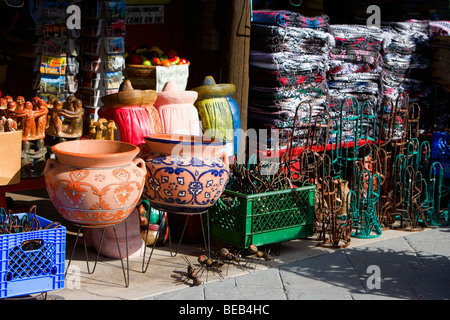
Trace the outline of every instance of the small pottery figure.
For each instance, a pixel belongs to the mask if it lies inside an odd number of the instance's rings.
[[[7,107],[7,103],[6,99],[2,98],[0,98],[0,118],[6,116]]]
[[[62,129],[62,120],[60,117],[59,113],[62,108],[63,104],[61,100],[55,100],[53,103],[53,107],[52,107],[49,119],[49,124],[46,131],[46,134],[52,136],[60,136]]]
[[[107,127],[106,132],[104,139],[106,140],[110,140],[114,141],[114,131],[118,129],[117,128],[113,120],[108,120],[106,127]]]
[[[16,124],[14,120],[10,118],[9,117],[6,121],[5,127],[5,131],[7,132],[16,131]]]
[[[83,133],[83,120],[84,110],[82,106],[82,101],[72,96],[69,96],[64,103],[58,99],[53,99],[52,104],[51,115],[49,120],[49,124],[46,131],[46,134],[52,136],[70,139],[75,138],[80,138]]]
[[[36,140],[22,140],[22,157],[21,161],[22,165],[21,170],[21,178],[34,178],[43,176],[43,170],[45,165],[47,149],[44,144],[44,139],[40,139]]]
[[[25,107],[25,101],[24,97],[20,96],[19,95],[16,99],[17,106],[16,109],[18,111],[23,111]]]
[[[36,135],[36,123],[35,121],[36,117],[34,114],[33,110],[33,106],[31,102],[27,101],[25,104],[25,112],[23,112],[24,116],[22,121],[23,137],[24,140],[33,140]]]
[[[27,101],[21,96],[17,97],[16,101],[12,101],[12,97],[8,96],[4,98],[7,102],[6,116],[14,121],[14,129],[18,130],[22,130],[22,139],[31,141],[45,138],[45,128],[47,124],[47,119],[48,109],[45,101],[38,98],[32,101],[34,102]]]
[[[0,132],[5,132],[6,117],[2,116],[0,119]]]

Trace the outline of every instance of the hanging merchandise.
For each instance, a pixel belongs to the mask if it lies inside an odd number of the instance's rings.
[[[82,58],[81,87],[78,93],[86,109],[87,119],[93,118],[94,120],[98,120],[98,110],[102,103],[100,98],[106,95],[117,93],[124,78],[123,73],[125,65],[124,52],[125,54],[125,46],[124,37],[126,33],[125,26],[125,20],[126,6],[125,1],[111,1],[97,0],[95,1],[83,2],[83,37]]]
[[[300,102],[305,101],[310,102],[313,106],[313,118],[321,111],[328,109],[328,87],[326,81],[326,73],[329,67],[329,61],[328,54],[335,44],[333,36],[329,33],[330,29],[327,16],[308,18],[298,13],[286,11],[266,10],[254,10],[253,16],[250,50],[249,126],[258,130],[262,129],[271,131],[267,138],[260,135],[258,149],[275,149],[278,141],[278,148],[286,148],[288,142],[296,109]]]
[[[78,60],[79,50],[79,42],[80,30],[75,28],[72,29],[67,27],[67,7],[73,3],[77,4],[82,1],[56,1],[44,0],[39,2],[38,7],[38,17],[40,17],[36,25],[36,34],[39,38],[36,48],[37,59],[36,66],[36,71],[40,73],[38,82],[34,85],[37,90],[37,95],[46,101],[51,97],[64,101],[66,97],[72,95],[78,91],[78,84],[77,75],[79,71],[79,64]]]

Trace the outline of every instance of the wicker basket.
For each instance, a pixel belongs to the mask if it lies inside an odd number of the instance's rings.
[[[149,89],[153,90],[157,90],[157,71],[156,71],[158,67],[163,68],[171,68],[178,67],[177,65],[171,66],[157,66],[135,65],[127,65],[124,72],[125,77],[131,81],[133,88],[141,90],[145,90]],[[188,66],[190,65],[188,62]]]
[[[126,77],[131,78],[146,78],[151,77],[153,73],[154,74],[156,70],[156,66],[136,65],[127,65],[125,69],[125,73]]]

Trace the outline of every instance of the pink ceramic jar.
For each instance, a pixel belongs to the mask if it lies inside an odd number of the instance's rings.
[[[113,225],[121,222],[126,219],[136,206],[141,197],[143,191],[146,173],[145,162],[140,158],[135,158],[139,152],[139,148],[131,144],[119,141],[103,140],[78,140],[60,143],[52,147],[52,151],[58,160],[48,159],[44,171],[46,188],[52,202],[60,214],[67,220],[75,224],[90,227],[99,227]]]

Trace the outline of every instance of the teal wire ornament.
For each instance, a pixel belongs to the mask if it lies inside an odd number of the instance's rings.
[[[352,233],[352,237],[366,239],[379,237],[382,233],[382,229],[377,216],[377,203],[380,197],[380,188],[382,180],[381,176],[378,174],[372,174],[367,170],[362,169],[356,164],[354,168],[355,175],[353,188],[349,193],[347,197],[348,207],[347,211],[351,213],[354,232]]]
[[[289,1],[291,5],[298,7],[302,4],[302,0],[299,0],[298,3],[293,3],[293,1],[291,0]]]
[[[439,162],[434,162],[431,167],[428,180],[424,179],[425,190],[425,198],[423,202],[424,209],[426,212],[426,218],[429,225],[436,226],[441,226],[450,224],[449,220],[448,209],[449,208],[441,210],[441,200],[445,198],[448,193],[449,189],[445,190],[446,189],[443,183],[443,174],[444,172],[442,164]]]

